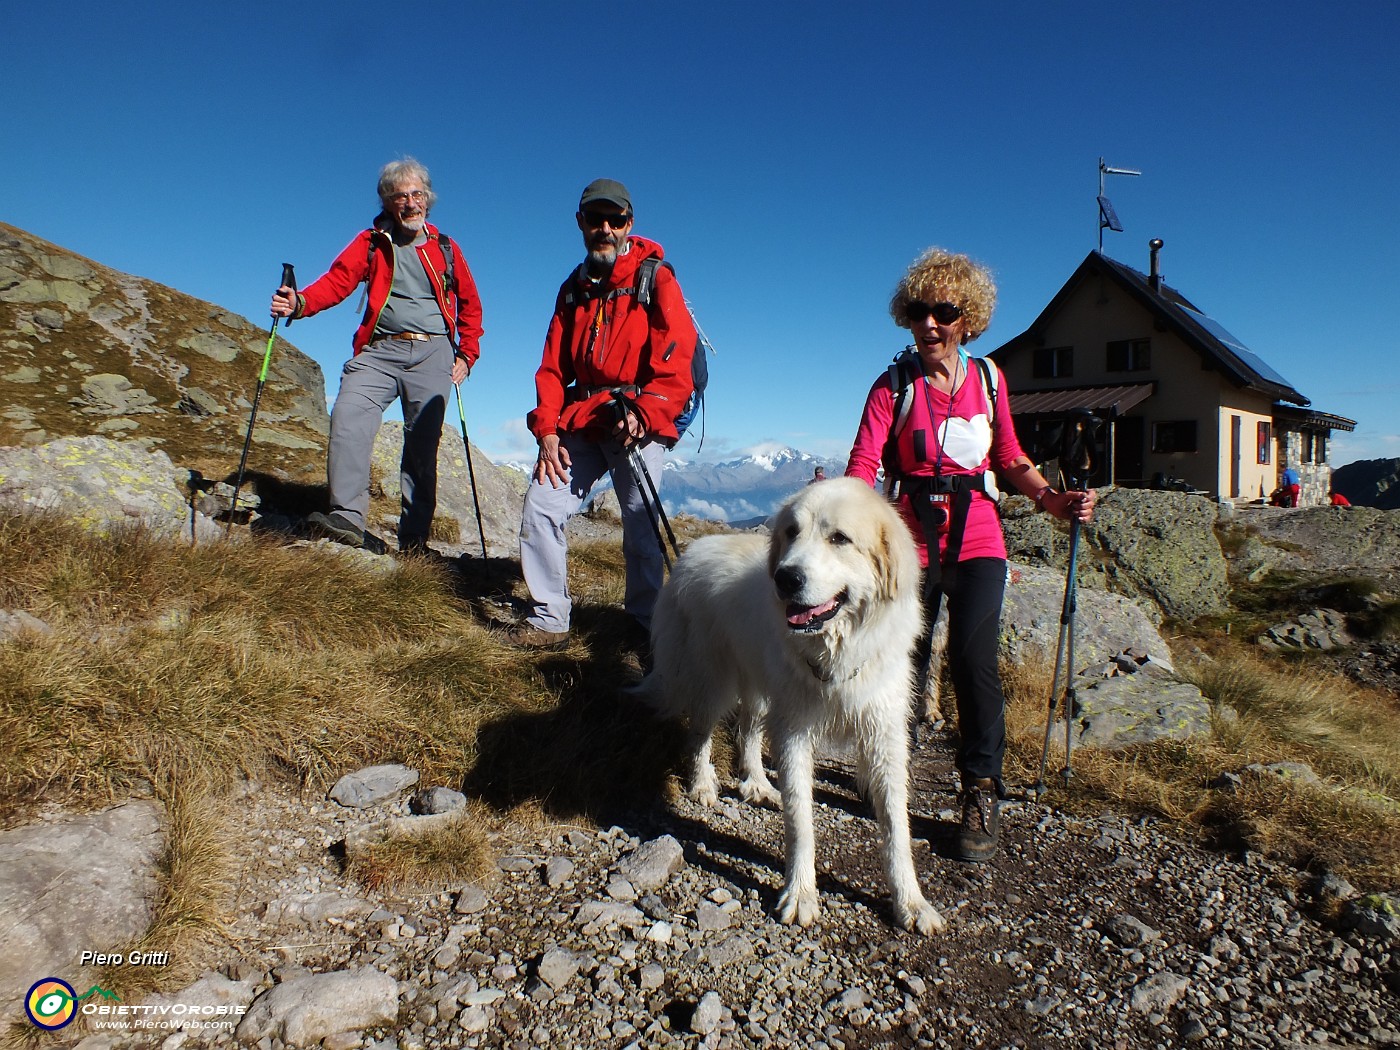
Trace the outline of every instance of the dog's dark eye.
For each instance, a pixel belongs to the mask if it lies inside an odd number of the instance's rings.
[[[832,533],[828,538],[829,542],[834,545],[846,545],[852,542],[849,536],[843,533],[838,531]]]
[[[796,538],[799,532],[799,527],[795,524],[790,524],[785,531],[785,535],[787,539],[791,540]]]

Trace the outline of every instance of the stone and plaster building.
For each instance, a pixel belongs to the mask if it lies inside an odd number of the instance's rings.
[[[1018,432],[1031,448],[1075,409],[1088,409],[1104,420],[1092,483],[1099,485],[1182,487],[1229,501],[1255,500],[1273,493],[1286,466],[1298,471],[1302,484],[1301,505],[1326,504],[1330,488],[1329,438],[1333,430],[1352,431],[1355,421],[1313,409],[1309,399],[1228,331],[1161,279],[1157,260],[1162,241],[1151,241],[1150,273],[1144,274],[1097,251],[1090,253],[1026,331],[990,353],[1007,377]]]

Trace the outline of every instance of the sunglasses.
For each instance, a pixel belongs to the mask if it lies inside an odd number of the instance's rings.
[[[907,304],[905,308],[905,316],[910,323],[920,323],[924,321],[931,315],[938,324],[945,325],[952,324],[963,316],[962,308],[950,302],[938,302],[931,305],[917,300]]]
[[[616,231],[630,224],[632,218],[630,214],[610,213],[587,210],[582,213],[585,224],[593,228],[601,228],[606,224]]]

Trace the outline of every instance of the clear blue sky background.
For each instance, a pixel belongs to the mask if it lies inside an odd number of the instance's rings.
[[[409,153],[430,166],[440,201],[431,219],[463,244],[485,302],[483,360],[466,387],[470,436],[496,459],[534,458],[523,424],[553,293],[583,252],[572,218],[581,186],[602,175],[628,183],[637,208],[636,232],[662,241],[715,347],[704,459],[772,441],[844,458],[867,387],[904,342],[885,312],[890,289],[910,260],[930,243],[972,253],[997,272],[1001,305],[977,353],[1020,334],[1097,241],[1097,158],[1145,173],[1108,181],[1125,233],[1105,233],[1108,254],[1145,271],[1149,238],[1163,237],[1165,279],[1223,323],[1321,409],[1359,420],[1356,433],[1335,438],[1333,463],[1400,454],[1395,316],[1400,306],[1400,62],[1400,4],[1049,2],[567,3],[106,3],[8,4],[3,20],[0,218],[110,266],[163,282],[267,324],[267,302],[285,260],[307,284],[376,212],[375,177],[382,162]],[[297,323],[288,335],[323,366],[333,398],[355,319],[356,297],[336,310]]]

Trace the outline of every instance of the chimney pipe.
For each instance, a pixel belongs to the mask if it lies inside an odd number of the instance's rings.
[[[1159,238],[1154,238],[1149,242],[1150,256],[1149,286],[1155,294],[1161,295],[1162,277],[1159,271],[1159,253],[1165,242]]]

